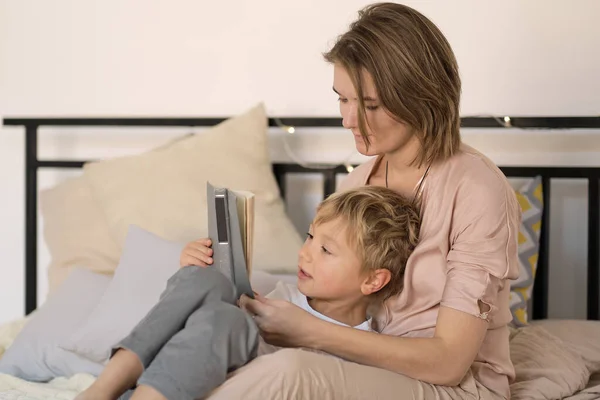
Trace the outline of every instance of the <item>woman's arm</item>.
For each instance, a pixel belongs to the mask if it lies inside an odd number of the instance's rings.
[[[296,306],[286,301],[266,299],[260,296],[256,301],[243,296],[241,306],[254,315],[266,342],[276,345],[290,347],[303,347],[321,350],[348,360],[397,372],[418,380],[440,385],[453,386],[459,383],[471,365],[480,347],[488,326],[486,321],[466,313],[442,306],[439,311],[435,335],[431,338],[405,338],[358,330],[334,324],[318,319]]]
[[[307,347],[316,348],[352,361],[389,370],[406,375],[412,378],[438,385],[453,386],[458,385],[472,364],[487,330],[488,322],[451,308],[441,307],[434,337],[428,338],[398,337],[362,331],[336,326],[325,329],[316,329],[307,338]]]

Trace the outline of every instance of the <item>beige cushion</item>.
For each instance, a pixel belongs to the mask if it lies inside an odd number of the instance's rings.
[[[538,327],[542,327],[550,333],[563,341],[564,345],[583,359],[587,368],[591,374],[600,373],[600,321],[588,320],[549,319],[543,320],[532,321],[532,325]]]
[[[510,344],[511,359],[515,367],[516,379],[511,385],[511,400],[544,400],[564,398],[572,395],[586,386],[590,375],[586,362],[570,345],[551,333],[540,325],[512,329]]]
[[[117,158],[88,164],[84,168],[84,175],[92,190],[93,196],[104,213],[111,235],[122,249],[129,225],[134,224],[170,241],[185,242],[207,236],[206,184],[208,179],[213,185],[251,191],[256,195],[256,210],[253,266],[258,270],[273,272],[295,272],[297,265],[297,254],[303,241],[286,214],[272,169],[268,146],[267,119],[263,105],[259,104],[245,113],[202,132],[142,154]]]
[[[511,282],[510,305],[513,318],[512,323],[517,327],[527,325],[529,320],[528,303],[532,295],[539,252],[542,214],[543,210],[543,199],[542,180],[541,176],[537,176],[528,180],[522,187],[515,191],[522,213],[522,219],[519,230],[518,241],[518,251],[520,270],[518,279]]]
[[[120,251],[116,243],[111,236],[101,210],[95,202],[85,178],[81,177],[67,179],[55,187],[40,192],[40,207],[43,220],[43,236],[48,248],[51,258],[48,271],[49,287],[49,294],[53,294],[58,286],[63,282],[72,269],[78,266],[98,273],[111,274],[114,270],[118,262]]]

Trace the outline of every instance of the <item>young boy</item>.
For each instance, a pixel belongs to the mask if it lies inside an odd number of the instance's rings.
[[[242,366],[257,356],[278,350],[260,339],[258,329],[250,315],[236,306],[237,298],[233,284],[213,267],[188,266],[186,259],[198,260],[194,265],[204,265],[194,247],[188,244],[182,255],[182,268],[171,277],[158,303],[124,340],[115,346],[111,359],[102,373],[91,387],[79,395],[78,399],[114,399],[120,397],[138,399],[201,399],[224,382],[228,373]],[[401,292],[406,262],[418,242],[420,223],[418,209],[414,204],[391,190],[379,187],[364,187],[333,194],[320,204],[304,244],[299,253],[298,286],[279,283],[267,297],[285,299],[324,320],[358,329],[371,330],[371,321],[367,311],[372,306]]]

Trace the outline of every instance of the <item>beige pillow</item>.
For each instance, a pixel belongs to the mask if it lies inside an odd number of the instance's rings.
[[[510,388],[512,400],[541,400],[565,398],[572,395],[586,386],[590,375],[584,359],[565,342],[551,333],[542,326],[528,326],[512,330],[510,341],[510,355],[515,369],[516,377]]]
[[[56,186],[45,190],[40,193],[40,208],[43,221],[43,236],[48,248],[51,258],[48,273],[49,284],[48,295],[52,294],[74,268],[79,266],[97,273],[111,274],[118,264],[120,249],[112,238],[102,212],[95,202],[85,178],[81,177],[67,179]]]
[[[546,319],[548,320],[537,320],[532,322],[532,325],[543,328],[550,333],[563,341],[564,345],[583,359],[590,373],[591,374],[600,372],[600,321],[590,320]]]
[[[252,191],[256,196],[256,211],[254,245],[254,269],[272,272],[295,272],[297,267],[297,253],[302,244],[302,240],[286,213],[272,169],[268,146],[267,117],[263,105],[259,104],[245,113],[200,133],[146,153],[87,164],[84,168],[84,175],[90,185],[94,197],[104,212],[112,236],[122,249],[129,226],[133,224],[171,241],[186,242],[207,236],[206,184],[208,179],[213,185]]]

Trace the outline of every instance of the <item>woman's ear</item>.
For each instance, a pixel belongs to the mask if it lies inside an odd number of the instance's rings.
[[[391,279],[391,274],[389,270],[385,269],[377,269],[369,274],[361,286],[361,292],[366,296],[370,295],[379,291],[388,284]]]

